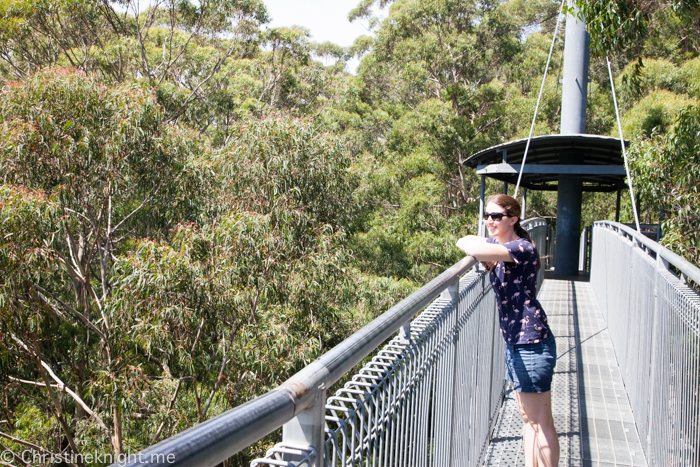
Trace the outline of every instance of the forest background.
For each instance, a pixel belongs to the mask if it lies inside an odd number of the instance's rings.
[[[132,0],[0,0],[0,237],[0,450],[17,454],[11,465],[26,465],[19,453],[133,453],[269,390],[461,257],[453,245],[458,237],[477,230],[478,178],[462,164],[470,154],[498,143],[527,136],[560,5],[550,0],[361,0],[349,19],[369,19],[375,36],[360,37],[351,48],[311,41],[309,31],[296,27],[264,29],[269,17],[261,0],[153,0],[145,10]],[[604,55],[611,53],[625,137],[631,140],[630,157],[635,187],[640,196],[642,222],[656,223],[664,206],[664,244],[698,265],[700,257],[700,156],[700,11],[695,1],[580,0],[593,36],[586,132],[618,136]],[[563,41],[557,40],[534,135],[559,133]],[[615,194],[584,194],[583,224],[614,217]],[[556,194],[530,192],[527,216],[555,216]],[[350,57],[362,57],[356,77],[343,71]],[[236,458],[235,464],[261,454],[261,442]],[[631,204],[625,195],[621,221],[631,222]],[[378,7],[389,10],[384,21],[371,17]]]

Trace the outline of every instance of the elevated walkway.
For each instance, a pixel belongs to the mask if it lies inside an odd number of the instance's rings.
[[[524,465],[521,449],[522,422],[512,394],[504,385],[504,346],[497,320],[497,306],[489,279],[474,257],[467,256],[270,392],[144,450],[131,462],[113,467],[156,465],[171,467],[218,464],[282,426],[282,439],[250,466],[322,467],[379,466],[423,467]],[[561,447],[561,466],[607,466],[700,467],[700,296],[695,288],[700,282],[700,269],[655,242],[621,224],[601,220],[594,225],[590,280],[545,278],[541,270],[539,295],[558,339],[558,357],[553,386],[553,409]],[[537,245],[547,245],[549,227],[543,219],[533,219],[522,223]],[[345,384],[331,394],[333,385],[343,377]],[[157,464],[141,459],[175,459]]]
[[[647,466],[627,394],[609,334],[588,279],[566,280],[546,279],[538,296],[548,315],[550,324],[557,338],[558,359],[553,382],[553,411],[561,449],[560,466],[580,467]],[[512,390],[508,389],[499,415],[484,466],[516,467],[525,465],[521,440],[523,424]]]

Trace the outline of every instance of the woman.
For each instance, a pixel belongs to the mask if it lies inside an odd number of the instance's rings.
[[[556,358],[556,347],[555,340],[547,323],[547,317],[536,297],[537,272],[540,266],[538,253],[528,234],[520,225],[520,204],[513,197],[498,194],[488,198],[484,219],[491,238],[487,239],[471,235],[459,239],[456,247],[479,260],[490,273],[490,278],[498,303],[501,332],[506,343],[505,356],[508,380],[512,385],[525,424],[523,438],[527,467],[554,467],[558,465],[559,455],[559,444],[551,410],[551,384]]]

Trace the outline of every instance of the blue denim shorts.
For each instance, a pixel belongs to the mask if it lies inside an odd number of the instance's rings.
[[[515,391],[529,393],[540,393],[550,391],[557,355],[555,337],[551,336],[538,344],[526,344],[512,345],[506,344],[505,357],[507,370],[506,379],[512,384]]]

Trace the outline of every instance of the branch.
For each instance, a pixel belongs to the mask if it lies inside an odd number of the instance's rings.
[[[155,191],[148,197],[135,209],[125,217],[113,228],[108,228],[108,236],[110,236],[117,231],[120,226],[133,215],[145,206],[149,202],[153,199],[160,189],[162,185],[158,185]]]
[[[84,283],[86,282],[85,273],[82,269],[75,257],[74,249],[73,245],[75,241],[71,232],[66,223],[64,221],[64,227],[66,230],[66,240],[69,250],[70,261],[74,264],[71,267],[79,279]],[[67,261],[66,264],[68,266]]]
[[[9,63],[11,67],[15,70],[15,76],[20,80],[25,78],[27,74],[26,72],[25,72],[16,65],[9,55],[4,52],[0,52],[0,57],[8,63]]]
[[[110,430],[104,423],[100,417],[90,409],[88,405],[76,393],[66,386],[63,382],[41,358],[37,353],[32,351],[28,346],[13,334],[11,334],[11,337],[28,352],[33,356],[44,370],[58,385],[58,389],[70,395],[89,415],[93,417],[101,428],[109,434]],[[47,381],[45,386],[51,392],[51,386]]]
[[[109,6],[108,0],[101,0],[101,6],[105,12],[105,17],[112,27],[114,32],[118,35],[124,32],[124,27],[120,20],[118,15],[114,11],[110,5]],[[116,18],[117,23],[119,23],[119,29],[113,21],[112,17]]]
[[[41,387],[46,387],[46,383],[37,382],[26,380],[21,379],[10,376],[8,376],[9,379],[13,381],[18,382],[25,384]],[[50,387],[58,388],[58,384],[54,384]],[[0,431],[0,436],[2,436],[2,434]]]
[[[137,27],[139,46],[140,54],[142,59],[142,63],[145,68],[146,74],[149,79],[152,79],[152,74],[145,51],[144,37],[142,33],[146,27],[152,20],[153,13],[158,6],[159,2],[150,10],[143,24],[143,28],[139,23],[139,18],[140,14],[137,1],[134,6],[134,16],[137,23]],[[146,31],[146,36],[148,33]],[[150,24],[148,27],[150,28]]]
[[[233,53],[235,41],[231,46],[226,52],[216,63],[213,68],[211,72],[205,79],[200,82],[183,103],[179,112],[168,120],[170,122],[176,120],[182,113],[186,107],[190,102],[193,96],[198,92],[201,87],[211,79],[218,70],[225,60]]]
[[[93,229],[97,230],[97,228],[94,223],[94,221],[88,218],[88,217],[81,213],[72,209],[65,207],[64,209],[69,212],[73,213],[79,216],[84,218],[93,228]]]
[[[94,418],[100,427],[104,430],[109,433],[110,431],[99,416],[91,410],[87,404],[82,400],[82,398],[64,384],[61,380],[42,359],[41,364],[47,372],[58,385],[59,390],[63,391],[69,394],[88,414]]]
[[[187,40],[178,54],[174,59],[170,60],[162,71],[162,73],[157,85],[160,86],[161,82],[165,78],[166,74],[175,62],[180,58],[187,48],[191,40],[198,31],[199,27],[198,25],[194,32],[189,36]],[[170,42],[169,49],[169,54],[172,58],[172,36],[173,34],[171,29],[169,41]],[[174,23],[174,19],[170,21]]]
[[[9,449],[1,443],[0,444],[0,449],[4,452],[9,452],[17,462],[23,466],[28,467],[30,465],[23,461],[23,459],[17,454],[13,451]],[[11,467],[16,467],[11,464],[3,462],[2,465],[10,466]]]
[[[202,413],[202,417],[205,418],[209,408],[221,380],[227,364],[228,362],[227,356],[228,350],[226,347],[226,342],[224,342],[224,353],[219,373],[214,383],[214,385]],[[231,346],[229,343],[229,350]]]
[[[89,329],[93,331],[99,335],[101,339],[106,340],[106,338],[103,332],[93,324],[92,324],[88,318],[70,305],[55,297],[51,296],[51,293],[47,291],[37,284],[32,282],[31,284],[37,291],[37,295],[47,306],[52,306],[47,297],[43,294],[50,295],[52,299],[56,301],[64,308],[72,313],[80,319]]]
[[[0,436],[9,440],[13,442],[30,448],[42,453],[50,454],[54,455],[51,452],[35,444],[19,439],[7,434],[0,432]]]
[[[185,373],[184,369],[183,369],[176,388],[169,402],[168,411],[167,409],[165,417],[167,417],[171,411],[179,393],[182,383],[184,379]],[[153,445],[159,437],[166,422],[166,419],[164,418],[151,440],[150,444]],[[201,333],[205,320],[202,318],[196,337],[191,349],[190,353],[191,355],[194,351],[197,343],[200,337]]]

